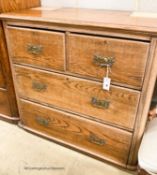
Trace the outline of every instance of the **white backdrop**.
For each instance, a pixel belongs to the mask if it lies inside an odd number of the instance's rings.
[[[46,7],[46,6],[58,8],[59,7],[74,7],[91,8],[105,9],[122,10],[134,10],[135,8],[135,0],[42,0],[42,6]],[[140,8],[142,11],[146,11],[157,12],[157,0],[139,0],[140,4]]]
[[[93,8],[110,9],[129,10],[132,10],[133,8],[133,0],[42,0],[42,5],[44,6],[63,7],[61,6],[72,7],[76,7]]]

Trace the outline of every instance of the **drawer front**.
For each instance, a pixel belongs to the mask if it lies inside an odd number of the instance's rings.
[[[106,74],[106,66],[109,65],[111,66],[111,71],[109,74],[113,82],[122,84],[129,87],[133,87],[139,89],[142,85],[145,70],[148,54],[149,47],[149,43],[143,42],[134,41],[118,39],[114,39],[101,37],[86,36],[84,35],[68,34],[68,70],[73,73],[79,74],[90,77],[93,77],[97,79],[102,79]]]
[[[94,82],[55,73],[50,73],[45,71],[41,71],[29,68],[19,67],[21,66],[15,66],[16,77],[17,81],[17,86],[18,92],[20,97],[27,99],[31,99],[41,103],[44,103],[70,111],[96,119],[122,127],[129,129],[133,129],[139,97],[139,93],[138,92],[112,86],[110,92],[102,90],[102,84]]]
[[[43,68],[60,70],[64,71],[65,51],[65,38],[63,33],[38,30],[28,29],[16,28],[8,27],[8,33],[11,57],[14,63],[25,64]]]
[[[3,90],[0,90],[0,115],[3,114],[1,115],[11,116],[11,113],[8,99],[7,94],[7,92]]]
[[[106,125],[104,125],[79,117],[75,115],[71,115],[67,113],[58,111],[51,108],[44,107],[40,105],[34,104],[27,101],[20,101],[21,113],[21,118],[22,124],[26,126],[34,129],[48,135],[60,140],[75,147],[85,151],[94,155],[114,162],[118,162],[121,164],[126,164],[128,156],[130,145],[131,137],[131,133],[125,132],[120,129],[113,128]]]

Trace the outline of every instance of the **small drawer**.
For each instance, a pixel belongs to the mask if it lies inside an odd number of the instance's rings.
[[[65,52],[65,38],[64,33],[55,32],[39,30],[19,28],[7,27],[8,31],[9,44],[10,48],[10,53],[13,63],[30,65],[31,66],[39,67],[47,69],[54,69],[63,71],[64,70]]]
[[[0,90],[0,115],[3,114],[1,115],[11,116],[10,106],[9,103],[7,93],[5,90]]]
[[[81,35],[73,34],[69,34],[67,39],[68,43],[68,70],[73,73],[79,74],[85,76],[91,77],[102,80],[105,75],[106,77],[107,68],[106,68],[108,64],[110,68],[109,75],[114,83],[119,83],[125,86],[129,87],[133,87],[137,89],[141,88],[144,76],[149,48],[149,43],[137,41],[118,39],[101,37]]]
[[[52,137],[55,141],[55,139],[59,142],[69,145],[73,147],[100,158],[108,160],[112,162],[117,163],[124,166],[127,162],[132,134],[128,132],[105,125],[82,118],[71,114],[36,104],[23,100],[20,101],[21,119],[22,125],[44,134]]]
[[[26,99],[30,99],[36,101],[40,103],[45,103],[51,106],[53,106],[82,115],[85,115],[96,120],[98,120],[109,123],[113,125],[117,125],[126,129],[133,130],[136,114],[140,93],[136,91],[118,87],[112,86],[110,91],[106,91],[102,90],[102,84],[77,78],[56,73],[51,73],[46,71],[42,71],[35,69],[17,66],[15,66],[15,70],[17,89],[20,97]]]

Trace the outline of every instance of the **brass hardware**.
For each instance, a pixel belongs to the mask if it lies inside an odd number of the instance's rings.
[[[47,127],[49,125],[50,121],[50,119],[46,119],[38,116],[39,117],[35,117],[37,118],[35,119],[37,123],[45,127]]]
[[[112,57],[106,57],[95,55],[93,61],[95,62],[93,63],[101,67],[105,67],[109,66],[110,67],[115,63],[115,59]]]
[[[27,51],[32,54],[34,55],[38,55],[42,53],[43,49],[43,46],[39,45],[28,44],[27,47]]]
[[[40,92],[43,91],[45,91],[47,89],[47,85],[44,84],[40,82],[34,81],[33,80],[32,87],[33,89]]]
[[[96,107],[107,109],[109,108],[110,102],[106,100],[98,100],[97,98],[93,97],[92,96],[91,103],[92,105]]]
[[[106,141],[105,140],[100,138],[94,134],[90,134],[89,139],[90,142],[96,144],[100,146],[104,146],[106,143]]]

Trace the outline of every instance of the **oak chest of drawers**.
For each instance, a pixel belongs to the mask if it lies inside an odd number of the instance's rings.
[[[20,121],[19,125],[25,129],[60,143],[66,145],[102,160],[106,160],[126,168],[133,168],[137,162],[137,152],[147,119],[147,114],[151,100],[157,72],[157,48],[157,33],[151,25],[155,21],[151,20],[130,17],[128,12],[116,12],[81,9],[66,9],[52,10],[50,9],[44,10],[37,8],[14,13],[4,14],[2,17],[4,22],[10,58],[20,113]],[[110,90],[103,89],[103,77],[111,78]]]
[[[15,123],[16,123],[19,121],[19,117],[16,100],[14,89],[10,67],[6,45],[5,37],[3,29],[2,21],[0,21],[0,119]],[[39,6],[40,5],[40,1],[38,0],[19,0],[15,1],[11,0],[0,0],[0,13],[22,9]]]

